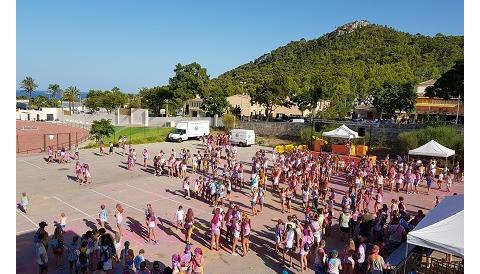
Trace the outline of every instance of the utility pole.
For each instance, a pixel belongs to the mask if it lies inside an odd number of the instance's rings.
[[[457,99],[457,107],[456,118],[456,122],[454,123],[458,124],[459,114],[460,97],[460,95]]]

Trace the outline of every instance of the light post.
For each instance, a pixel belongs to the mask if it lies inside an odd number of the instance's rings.
[[[456,122],[454,123],[458,124],[459,114],[460,99],[460,95],[457,99],[457,107],[456,118]]]

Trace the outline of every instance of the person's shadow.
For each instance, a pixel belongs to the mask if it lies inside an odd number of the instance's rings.
[[[21,203],[17,203],[17,208],[22,212],[25,214],[28,212],[26,210]]]
[[[130,229],[131,232],[133,232],[146,241],[148,240],[148,232],[142,224],[138,221],[130,217],[127,217],[127,224]]]

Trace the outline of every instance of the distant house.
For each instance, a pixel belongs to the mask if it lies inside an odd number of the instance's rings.
[[[432,86],[435,84],[436,80],[432,79],[416,84],[414,87],[414,89],[417,94],[418,97],[424,97],[425,91],[425,90],[428,86]]]
[[[256,103],[252,103],[250,95],[244,94],[238,94],[231,96],[227,97],[227,101],[234,107],[239,107],[241,110],[241,115],[242,119],[246,119],[259,118],[266,115],[266,108]],[[274,108],[272,112],[272,118],[295,117],[305,117],[310,115],[310,111],[306,109],[303,113],[295,104],[291,107],[279,106]],[[320,101],[317,106],[316,111],[322,111],[328,106],[329,102],[327,101]]]
[[[266,115],[266,108],[257,104],[251,103],[251,97],[246,94],[238,94],[231,96],[227,97],[227,101],[229,102],[232,107],[239,107],[241,110],[241,115],[242,119],[248,120],[254,118],[259,118]],[[196,98],[187,101],[184,105],[184,115],[192,117],[205,117],[207,113],[203,110],[201,108],[203,101],[198,95]],[[294,117],[307,116],[311,113],[307,110],[302,113],[295,105],[289,108],[281,106],[276,107],[272,112],[272,117],[276,118],[287,117]],[[321,111],[328,106],[328,101],[320,101],[316,111]]]
[[[206,116],[206,112],[202,109],[201,108],[203,101],[204,100],[200,98],[197,94],[196,98],[188,100],[184,105],[184,112],[185,116],[194,117],[204,117]]]
[[[452,120],[456,118],[457,112],[460,120],[463,120],[464,112],[464,107],[463,103],[459,100],[455,99],[451,99],[447,100],[442,98],[431,98],[425,96],[425,90],[426,88],[435,84],[436,80],[431,79],[426,81],[419,83],[414,86],[414,89],[417,94],[417,98],[415,107],[415,111],[411,114],[412,118],[416,120],[423,119],[428,119],[428,116],[433,115],[437,115],[444,116],[448,120]]]

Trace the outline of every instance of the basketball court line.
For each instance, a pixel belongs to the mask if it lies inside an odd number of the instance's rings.
[[[96,223],[97,219],[96,218],[90,215],[74,206],[70,204],[55,196],[52,197],[59,201],[70,207],[79,212],[90,218],[94,219]]]
[[[28,220],[28,221],[34,225],[35,229],[39,228],[38,227],[38,224],[36,223],[30,218],[23,213],[18,211],[17,209],[17,213],[18,213]]]
[[[43,168],[39,166],[31,163],[24,160],[18,160],[17,158],[17,161],[20,161],[35,167],[39,169],[41,169]]]
[[[122,204],[134,209],[140,212],[145,213],[145,210],[140,209],[134,206],[130,205],[126,203],[116,199],[112,197],[99,192],[93,189],[90,189],[90,191],[91,191],[98,194],[103,196],[107,198]]]
[[[143,192],[154,195],[163,199],[168,200],[181,205],[185,205],[184,203],[171,199],[173,198],[166,197],[154,192],[149,191],[139,188],[135,186],[133,186],[127,183],[126,186],[128,186],[136,189]],[[197,210],[201,212],[208,213],[210,212],[204,210],[200,208],[195,208],[195,210]]]

